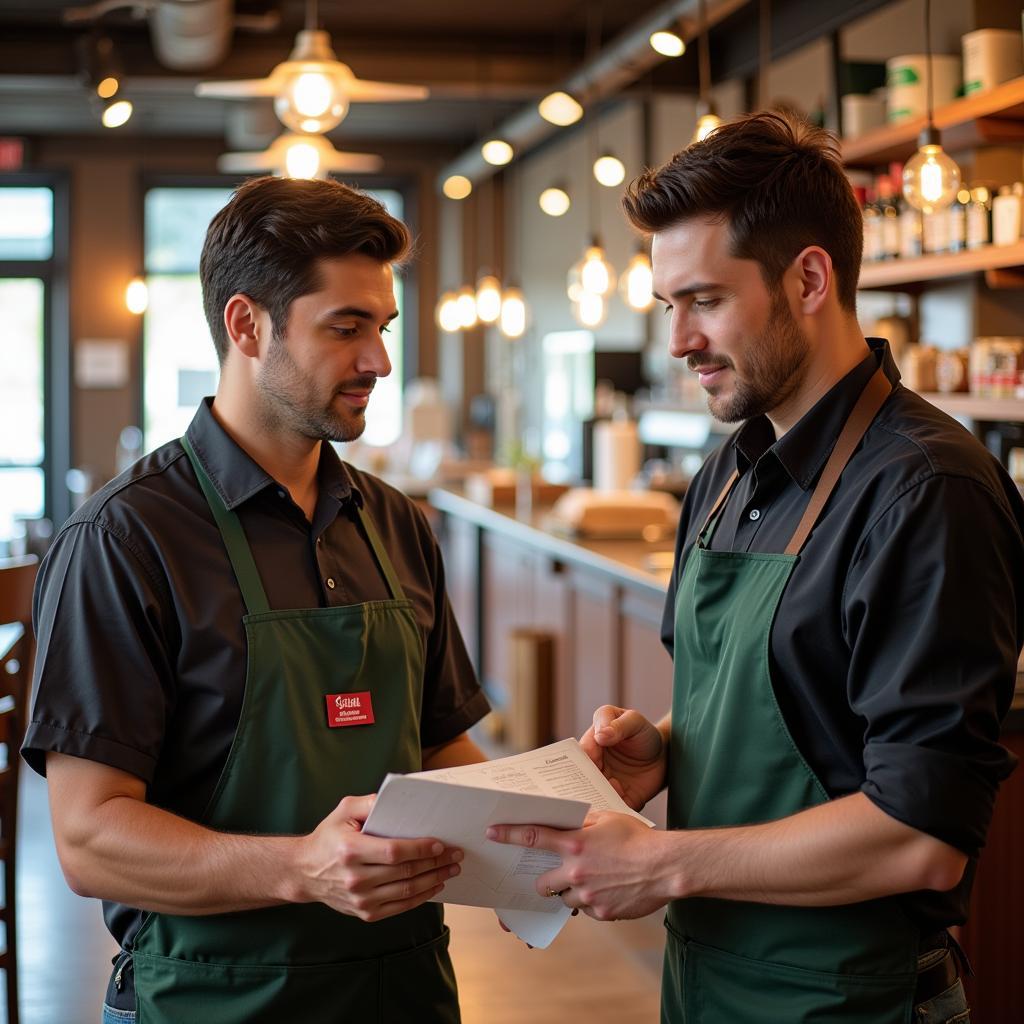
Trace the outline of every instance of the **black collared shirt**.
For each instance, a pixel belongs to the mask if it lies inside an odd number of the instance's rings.
[[[714,501],[735,469],[741,474],[713,532],[711,549],[745,552],[782,552],[791,538],[840,431],[864,386],[881,363],[894,389],[850,461],[803,550],[783,594],[771,634],[770,665],[774,693],[796,745],[832,798],[862,791],[886,813],[967,853],[973,860],[960,886],[949,893],[916,893],[904,898],[907,908],[924,927],[934,929],[964,920],[976,853],[983,845],[998,785],[1012,770],[1015,758],[998,743],[999,725],[1012,700],[1018,653],[1024,640],[1024,502],[1000,464],[959,424],[903,386],[884,341],[870,338],[865,358],[778,441],[766,417],[753,418],[713,454],[698,473],[684,501],[662,631],[663,642],[672,654],[676,589],[688,555]]]
[[[28,763],[42,774],[48,750],[106,763],[146,780],[148,801],[191,819],[201,817],[225,761],[239,718],[246,673],[245,608],[221,537],[180,442],[174,441],[154,451],[98,492],[62,527],[41,566],[35,597],[34,622],[38,641],[32,718],[22,750]],[[353,505],[359,501],[369,511],[414,611],[426,654],[420,734],[424,748],[450,741],[490,710],[477,681],[447,599],[440,550],[424,515],[400,492],[342,462],[329,444],[323,444],[318,472],[319,496],[312,524],[282,488],[230,438],[214,418],[206,401],[199,408],[187,435],[226,504],[240,518],[272,609],[327,607],[387,599],[391,596]],[[108,909],[108,921],[115,938],[123,942],[134,921]]]

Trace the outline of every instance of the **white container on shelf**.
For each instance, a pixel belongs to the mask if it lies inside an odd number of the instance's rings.
[[[624,419],[598,421],[594,426],[593,444],[594,448],[594,489],[601,491],[617,491],[629,489],[640,468],[640,446],[636,421]]]
[[[1005,29],[980,29],[962,36],[963,56],[963,74],[964,94],[968,95],[990,89],[1003,82],[1024,75],[1024,49],[1021,32]]]
[[[848,94],[841,97],[843,134],[846,139],[856,138],[875,128],[883,126],[886,120],[886,101],[884,95],[866,94]]]
[[[911,54],[891,58],[886,62],[887,76],[887,119],[890,124],[926,115],[927,111],[928,58],[926,54]],[[936,108],[951,102],[956,98],[961,78],[961,61],[957,55],[935,54],[931,57],[934,74],[934,88],[933,103]]]
[[[992,241],[995,246],[1015,245],[1021,239],[1022,221],[1022,199],[1021,190],[1015,186],[1002,186],[992,204]]]

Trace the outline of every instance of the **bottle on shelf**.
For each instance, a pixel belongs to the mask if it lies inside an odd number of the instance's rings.
[[[950,245],[950,210],[947,208],[922,214],[922,230],[921,247],[924,254],[936,254],[949,251]]]
[[[966,245],[969,250],[980,249],[991,242],[991,193],[987,187],[980,185],[970,190],[971,200],[967,210],[967,226]]]
[[[1024,199],[1024,185],[1018,182],[1013,185],[1003,185],[992,202],[992,244],[1002,246],[1017,244],[1021,236],[1022,212],[1022,199]]]
[[[864,225],[863,258],[864,262],[874,262],[883,258],[881,212],[878,206],[877,187],[869,187],[866,191],[865,202],[863,206]]]
[[[961,252],[966,248],[967,232],[967,213],[971,200],[970,191],[966,188],[961,188],[947,212],[948,252]]]
[[[876,189],[878,196],[877,204],[881,225],[881,240],[880,259],[898,258],[900,251],[899,212],[895,199],[895,189],[891,178],[884,174],[878,176]]]

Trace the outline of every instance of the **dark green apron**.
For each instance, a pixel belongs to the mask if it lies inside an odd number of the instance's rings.
[[[674,683],[670,757],[669,822],[671,828],[710,828],[751,824],[780,819],[829,800],[827,793],[794,744],[775,699],[769,669],[770,635],[779,602],[802,548],[848,460],[891,389],[880,369],[867,385],[845,426],[785,554],[713,551],[705,547],[738,475],[733,475],[716,502],[689,556],[676,596]],[[846,1024],[905,1024],[911,1020],[919,934],[893,898],[835,907],[792,907],[704,898],[673,901],[666,918],[668,933],[663,981],[662,1020],[674,1024],[800,1024],[825,1021]],[[822,685],[843,687],[844,679],[822,680]]]
[[[411,609],[369,514],[360,510],[361,520],[393,599],[349,606],[271,611],[238,516],[226,508],[186,438],[181,439],[223,537],[244,599],[248,663],[242,710],[229,755],[202,823],[213,829],[257,834],[306,834],[346,796],[376,792],[386,773],[421,769],[419,730],[424,662],[421,638]],[[379,922],[366,923],[317,903],[203,916],[147,915],[133,946],[139,1024],[250,1024],[301,1021],[305,1024],[459,1022],[457,994],[441,907],[433,903]],[[374,723],[329,726],[329,722],[364,717],[368,701],[343,695],[368,693]]]

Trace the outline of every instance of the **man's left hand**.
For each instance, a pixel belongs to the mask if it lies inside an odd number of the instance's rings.
[[[642,917],[655,911],[671,899],[671,858],[665,844],[666,833],[654,830],[631,816],[614,812],[592,812],[581,830],[566,831],[539,826],[503,825],[488,827],[487,837],[493,841],[550,851],[562,856],[562,865],[537,878],[536,889],[544,897],[558,892],[567,906],[578,909],[599,921]]]

